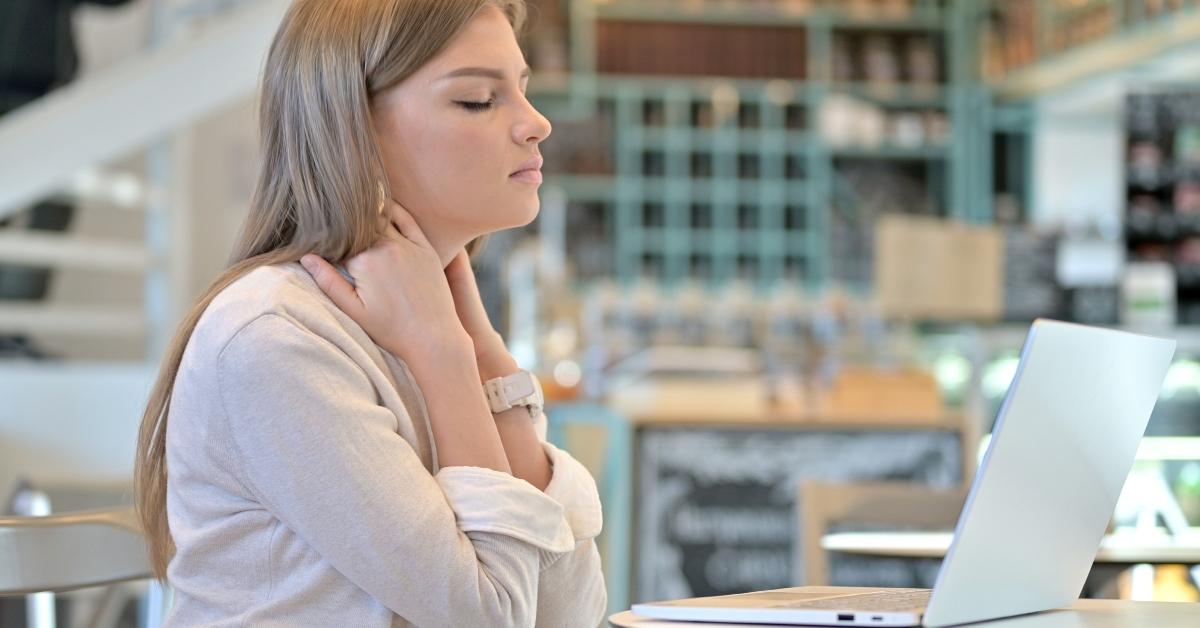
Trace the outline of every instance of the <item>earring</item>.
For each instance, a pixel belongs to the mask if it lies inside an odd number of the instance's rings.
[[[382,182],[377,182],[378,200],[379,198],[377,211],[379,215],[383,215],[386,207],[386,192]]]

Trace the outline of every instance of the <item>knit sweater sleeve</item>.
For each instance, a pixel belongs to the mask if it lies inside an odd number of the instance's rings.
[[[277,314],[260,316],[235,333],[217,358],[218,383],[230,444],[239,468],[234,470],[258,501],[342,574],[386,607],[415,625],[427,628],[479,625],[532,626],[537,622],[539,577],[543,567],[578,551],[578,539],[561,501],[510,475],[476,467],[448,467],[431,477],[408,442],[396,433],[397,415],[377,403],[377,393],[361,368],[328,340]]]

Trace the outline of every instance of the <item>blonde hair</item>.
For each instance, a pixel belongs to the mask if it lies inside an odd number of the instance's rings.
[[[199,318],[217,294],[250,271],[260,266],[293,262],[311,252],[338,263],[372,246],[380,234],[376,214],[380,182],[387,187],[387,179],[371,116],[371,98],[405,80],[437,54],[481,9],[492,5],[502,9],[518,34],[525,23],[525,0],[296,0],[286,13],[274,37],[264,69],[259,117],[263,161],[249,211],[226,268],[185,315],[167,349],[140,424],[135,468],[136,500],[155,577],[165,580],[167,566],[175,551],[166,516],[167,469],[165,455],[168,412],[181,359]],[[467,253],[476,253],[484,237],[470,242]]]

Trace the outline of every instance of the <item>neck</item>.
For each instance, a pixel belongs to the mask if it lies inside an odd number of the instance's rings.
[[[433,232],[426,232],[426,237],[429,241],[431,245],[437,253],[443,268],[446,268],[455,257],[475,236],[466,237],[443,233]]]

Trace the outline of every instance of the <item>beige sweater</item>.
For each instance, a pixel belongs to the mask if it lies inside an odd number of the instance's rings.
[[[544,493],[512,475],[476,467],[439,467],[424,400],[406,364],[375,345],[363,330],[327,299],[298,263],[257,269],[222,291],[203,315],[185,351],[174,390],[167,432],[168,516],[177,552],[167,571],[176,599],[166,624],[173,626],[405,626],[461,628],[491,626],[594,627],[601,621],[607,600],[594,539],[602,526],[596,485],[584,467],[566,453],[546,443],[554,474]]]

